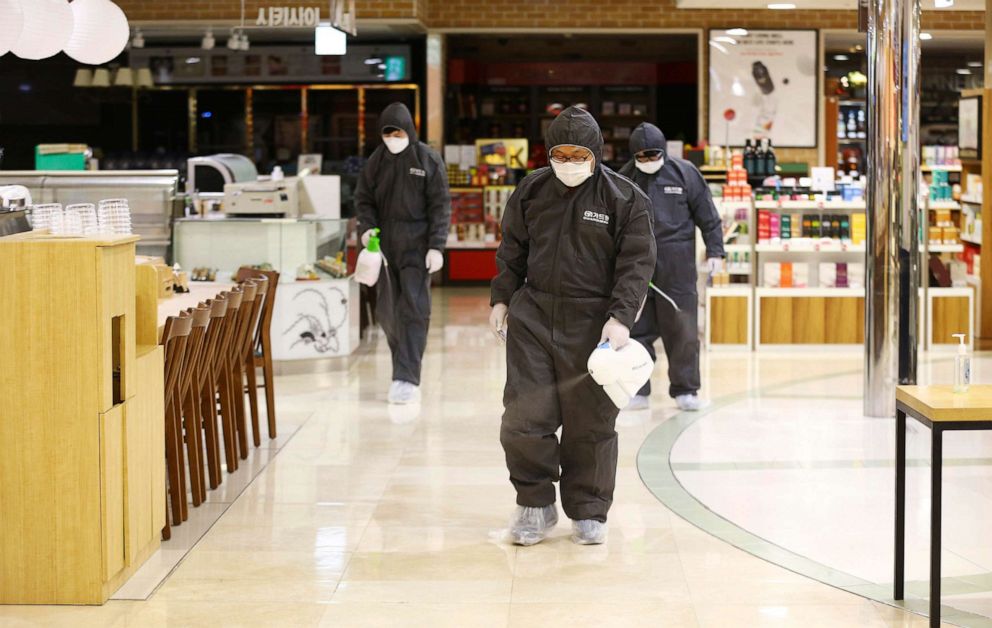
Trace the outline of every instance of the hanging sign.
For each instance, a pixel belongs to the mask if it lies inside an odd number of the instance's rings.
[[[320,23],[320,7],[260,7],[255,25],[259,27],[282,28],[316,28]]]

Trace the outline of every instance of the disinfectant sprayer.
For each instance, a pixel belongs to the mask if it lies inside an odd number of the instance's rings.
[[[602,387],[616,406],[621,409],[625,408],[633,397],[649,380],[653,371],[654,364],[645,347],[635,340],[630,340],[622,349],[614,350],[608,342],[601,343],[588,359],[587,368],[594,381]]]
[[[672,298],[656,286],[651,282],[649,282],[649,287],[659,295],[668,301],[676,311],[682,311]]]
[[[376,228],[371,236],[365,249],[362,250],[358,257],[354,276],[356,281],[367,286],[373,286],[377,283],[383,263],[383,257],[380,250],[380,241],[379,237],[380,230]]]

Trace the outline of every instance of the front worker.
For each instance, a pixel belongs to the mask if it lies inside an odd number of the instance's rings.
[[[388,395],[389,402],[397,405],[419,401],[422,360],[426,345],[431,308],[430,275],[442,269],[443,251],[450,224],[450,198],[445,166],[437,152],[419,141],[409,110],[402,103],[393,103],[386,107],[379,119],[383,144],[375,150],[362,170],[355,193],[357,214],[363,247],[367,245],[374,229],[381,229],[381,249],[386,262],[378,281],[376,315],[385,333],[392,356],[392,382]]]
[[[617,461],[616,406],[587,373],[586,362],[597,345],[608,340],[615,350],[626,345],[654,269],[655,249],[648,199],[637,187],[602,164],[602,135],[596,120],[585,110],[571,106],[557,117],[546,132],[552,168],[539,169],[525,178],[510,198],[503,216],[503,239],[497,254],[498,276],[492,281],[492,329],[506,332],[507,377],[500,437],[518,504],[510,530],[513,541],[524,546],[540,542],[557,520],[555,481],[559,480],[564,513],[573,520],[573,540],[583,545],[605,542],[607,515],[613,499]],[[555,431],[562,429],[560,445]]]
[[[707,185],[698,169],[688,161],[668,156],[666,138],[659,128],[649,123],[642,123],[632,132],[629,149],[635,157],[619,171],[635,182],[649,196],[653,208],[654,228],[657,241],[657,266],[652,282],[673,300],[678,309],[651,291],[643,313],[633,331],[633,337],[644,345],[655,359],[654,343],[660,335],[668,358],[670,394],[681,410],[698,410],[701,405],[698,395],[700,383],[697,311],[696,228],[700,229],[705,243],[708,267],[711,274],[721,267],[724,255],[722,223]],[[628,410],[647,409],[651,389],[649,381],[631,401]]]

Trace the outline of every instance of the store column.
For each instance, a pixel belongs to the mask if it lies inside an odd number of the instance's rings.
[[[427,87],[426,91],[427,109],[427,142],[438,151],[443,151],[444,137],[444,104],[445,80],[444,53],[445,35],[438,33],[428,33],[426,43]]]
[[[992,172],[992,138],[992,0],[986,0],[985,9],[984,87],[982,101],[981,143],[982,175],[984,183],[983,188],[982,207],[992,207],[992,183],[987,182]],[[992,349],[992,255],[982,255],[978,272],[980,280],[980,321],[979,342],[975,345],[982,350]],[[981,242],[992,242],[992,220],[983,220]]]
[[[898,383],[915,383],[917,362],[919,260],[918,234],[918,190],[920,174],[918,129],[919,113],[920,0],[869,0],[868,49],[869,71],[868,96],[869,134],[867,162],[868,186],[867,194],[869,230],[866,266],[867,271],[866,322],[865,415],[877,417],[892,417],[895,413],[895,388]]]

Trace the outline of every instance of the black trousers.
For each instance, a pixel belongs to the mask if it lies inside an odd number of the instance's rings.
[[[392,264],[385,267],[376,285],[377,289],[376,316],[385,333],[392,356],[393,380],[405,381],[420,386],[422,361],[426,346],[431,310],[430,276],[426,269],[423,256],[419,256],[420,263],[410,263],[402,267]],[[410,256],[415,260],[418,256]]]
[[[668,360],[669,393],[672,398],[682,395],[698,393],[700,386],[698,323],[698,297],[694,290],[690,293],[674,293],[662,288],[679,306],[682,311],[676,311],[668,301],[652,291],[649,295],[641,317],[634,327],[631,336],[645,346],[652,358],[656,361],[655,342],[661,337]],[[647,396],[651,394],[650,380],[637,394]]]
[[[592,519],[605,522],[613,499],[617,461],[617,436],[615,422],[619,411],[603,390],[587,373],[587,360],[599,341],[608,306],[607,299],[563,299],[525,287],[515,294],[510,304],[507,337],[507,378],[504,396],[504,412],[500,435],[512,484],[516,489],[518,506],[543,507],[555,502],[554,482],[560,481],[561,501],[566,515],[573,520]],[[556,434],[559,426],[562,430],[560,444]]]

